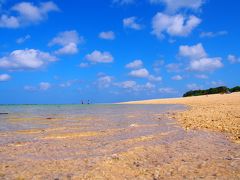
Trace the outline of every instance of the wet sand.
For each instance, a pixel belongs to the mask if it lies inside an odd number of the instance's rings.
[[[177,105],[166,106],[162,105],[117,105],[112,107],[100,107],[83,115],[79,114],[61,114],[57,113],[28,117],[30,115],[20,114],[12,116],[11,114],[5,116],[5,120],[10,124],[11,130],[4,130],[0,131],[0,179],[110,179],[150,179],[154,180],[161,179],[196,179],[200,178],[211,179],[240,179],[240,145],[232,142],[227,139],[225,135],[221,133],[197,130],[185,130],[173,119],[166,118],[165,114],[174,111],[181,111],[185,109],[184,107]]]
[[[142,101],[128,102],[125,104],[181,104],[185,105],[189,107],[186,111],[175,113],[170,114],[170,116],[177,120],[186,129],[205,129],[210,130],[227,133],[235,142],[240,143],[240,93],[234,93],[230,94],[221,94],[204,96],[190,97],[182,98],[160,99]]]

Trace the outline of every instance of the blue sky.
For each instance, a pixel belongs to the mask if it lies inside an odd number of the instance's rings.
[[[240,68],[239,37],[240,28],[239,24],[240,10],[239,12],[240,2],[235,0],[224,1],[208,0],[88,0],[76,1],[72,0],[64,1],[57,0],[53,1],[28,1],[0,0],[0,104],[57,103],[78,103],[82,100],[89,100],[94,103],[109,102],[117,102],[121,101],[182,96],[185,91],[224,85],[232,87],[240,84],[239,72]]]

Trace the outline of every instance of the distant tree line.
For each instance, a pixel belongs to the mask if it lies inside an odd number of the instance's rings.
[[[186,92],[183,96],[183,97],[196,96],[204,95],[213,94],[220,94],[229,93],[236,92],[240,92],[240,86],[237,86],[233,88],[229,88],[225,86],[220,86],[220,87],[205,89],[207,90],[193,90]]]

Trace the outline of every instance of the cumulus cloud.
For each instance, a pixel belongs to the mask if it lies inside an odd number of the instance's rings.
[[[158,12],[153,18],[152,21],[152,34],[156,35],[157,37],[161,39],[165,37],[165,34],[167,34],[171,36],[187,36],[191,33],[194,28],[198,26],[201,22],[201,19],[200,19],[193,15],[189,16],[184,16],[180,14],[172,15],[170,15]]]
[[[133,17],[135,16],[131,17],[125,18],[123,20],[123,26],[126,28],[130,28],[135,30],[139,30],[143,28],[142,27],[137,21],[137,17]]]
[[[19,21],[16,17],[12,16],[4,15],[5,14],[1,15],[0,20],[0,28],[18,28],[20,25]]]
[[[149,77],[150,74],[149,73],[147,69],[143,68],[140,69],[134,70],[132,70],[129,74],[130,76],[140,78],[145,78]]]
[[[29,91],[45,91],[51,88],[52,85],[48,82],[41,82],[37,85],[39,86],[30,86],[28,85],[24,86],[24,90]]]
[[[3,68],[11,70],[18,70],[33,69],[37,69],[42,67],[49,63],[57,60],[56,57],[53,56],[48,53],[33,49],[27,49],[23,50],[16,50],[12,52],[7,56],[0,58],[0,68]]]
[[[41,82],[39,85],[39,89],[44,91],[47,90],[51,87],[51,84],[47,82]]]
[[[78,32],[74,30],[70,30],[72,31],[67,31],[61,32],[55,37],[50,41],[49,46],[58,45],[63,47],[54,52],[59,55],[68,54],[76,54],[78,51],[78,44],[83,42],[83,37],[79,36]]]
[[[115,38],[115,33],[112,31],[105,31],[107,32],[102,32],[99,34],[99,38],[107,40],[114,40]]]
[[[26,85],[24,86],[24,90],[29,91],[36,91],[37,89],[37,87]]]
[[[240,63],[240,58],[232,54],[229,54],[227,58],[230,63],[232,64],[236,63]]]
[[[65,82],[59,84],[60,87],[65,88],[70,87],[74,84],[76,83],[80,83],[81,81],[77,79],[72,79],[74,80],[69,80]]]
[[[142,67],[143,65],[143,64],[142,60],[138,59],[136,60],[135,60],[127,64],[125,67],[131,69],[137,69]]]
[[[168,88],[160,88],[157,90],[161,93],[165,93],[168,94],[177,93],[175,92],[177,91],[172,88],[166,87]]]
[[[162,77],[161,76],[157,76],[151,75],[147,69],[145,68],[135,69],[136,66],[133,66],[137,64],[132,63],[134,64],[129,63],[131,64],[127,64],[134,70],[130,71],[129,76],[135,77],[138,78],[146,78],[150,81],[162,81]],[[141,63],[141,65],[140,68],[142,65]]]
[[[219,68],[223,67],[223,65],[221,61],[222,61],[222,58],[218,57],[214,57],[216,58],[203,58],[196,60],[191,61],[190,64],[189,69],[195,71],[213,71]]]
[[[74,54],[78,53],[78,48],[76,44],[74,43],[70,43],[66,45],[54,52],[59,55],[64,54]]]
[[[202,79],[208,79],[208,76],[204,74],[198,74],[194,76],[197,78]]]
[[[178,63],[169,63],[171,64],[167,64],[166,67],[168,72],[180,72],[181,70],[181,68],[182,64]]]
[[[219,31],[217,32],[201,32],[200,37],[202,38],[206,37],[211,38],[219,36],[223,36],[228,34],[228,32],[226,31]]]
[[[177,80],[178,81],[183,79],[184,78],[180,75],[176,75],[171,78],[173,80]]]
[[[142,86],[144,89],[154,89],[156,86],[152,83],[148,82]]]
[[[202,87],[194,83],[190,84],[187,84],[187,88],[190,90],[197,90],[202,89]]]
[[[11,79],[11,76],[7,74],[0,74],[0,82],[7,81]]]
[[[194,71],[198,71],[202,72],[206,71],[210,71],[210,72],[220,68],[223,67],[222,60],[222,58],[218,57],[209,58],[207,54],[201,43],[198,43],[198,44],[191,46],[184,45],[179,47],[179,55],[186,58],[190,60],[189,66],[187,69]]]
[[[112,53],[107,52],[103,52],[96,50],[95,49],[92,53],[88,54],[85,56],[86,60],[90,61],[92,63],[112,63],[114,59],[112,55],[110,54]]]
[[[134,81],[126,81],[122,82],[115,84],[119,87],[121,87],[125,89],[133,89],[136,87],[137,83]]]
[[[25,42],[26,41],[32,37],[30,35],[26,35],[23,37],[21,37],[16,40],[17,45],[18,44],[21,44]]]
[[[104,75],[102,76],[100,76],[97,81],[97,83],[98,87],[103,88],[107,88],[111,85],[114,78],[112,76]]]
[[[159,73],[160,71],[160,69],[164,64],[165,63],[164,60],[156,60],[153,64],[153,68],[155,72]]]
[[[8,14],[4,14],[1,15],[0,20],[0,27],[5,28],[16,28],[27,25],[34,24],[38,23],[47,18],[48,14],[49,13],[55,11],[59,11],[59,9],[57,5],[51,1],[47,1],[49,2],[40,3],[39,5],[36,5],[30,2],[21,2],[16,4],[11,8]],[[7,15],[10,14],[11,14],[11,13],[15,15]]]
[[[150,3],[154,4],[158,4],[161,3],[165,5],[166,7],[166,11],[169,12],[175,12],[180,9],[189,9],[196,10],[200,8],[204,2],[204,0],[150,0]]]
[[[149,81],[162,81],[162,77],[160,76],[149,75],[148,77]]]
[[[197,44],[192,46],[184,45],[180,46],[179,49],[179,55],[183,57],[186,57],[191,59],[195,59],[202,58],[207,56],[207,54],[201,43],[199,43]]]
[[[144,84],[139,84],[135,81],[131,81],[131,80],[129,81],[125,81],[117,83],[115,83],[116,86],[121,88],[126,89],[130,91],[136,91],[149,90],[153,90],[156,86],[153,84],[149,82],[148,82]]]
[[[84,62],[80,63],[79,67],[82,68],[86,68],[90,66],[89,63],[85,63]]]

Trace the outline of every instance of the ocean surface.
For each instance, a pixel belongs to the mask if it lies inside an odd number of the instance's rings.
[[[96,128],[100,128],[98,126],[106,125],[105,128],[118,127],[126,127],[134,123],[140,123],[149,124],[154,123],[152,116],[155,114],[160,114],[175,110],[182,110],[184,107],[180,105],[131,105],[109,104],[99,104],[95,105],[0,105],[0,131],[5,131],[28,130],[34,128],[47,128],[52,126],[57,123],[53,120],[58,118],[61,119],[60,124],[65,125],[69,123],[79,122],[87,118],[93,119],[93,121],[103,122],[99,124],[94,124],[90,123],[89,125],[95,125]],[[143,115],[139,119],[132,121],[131,115],[137,115],[135,116]],[[45,120],[49,120],[49,123],[41,123]]]

